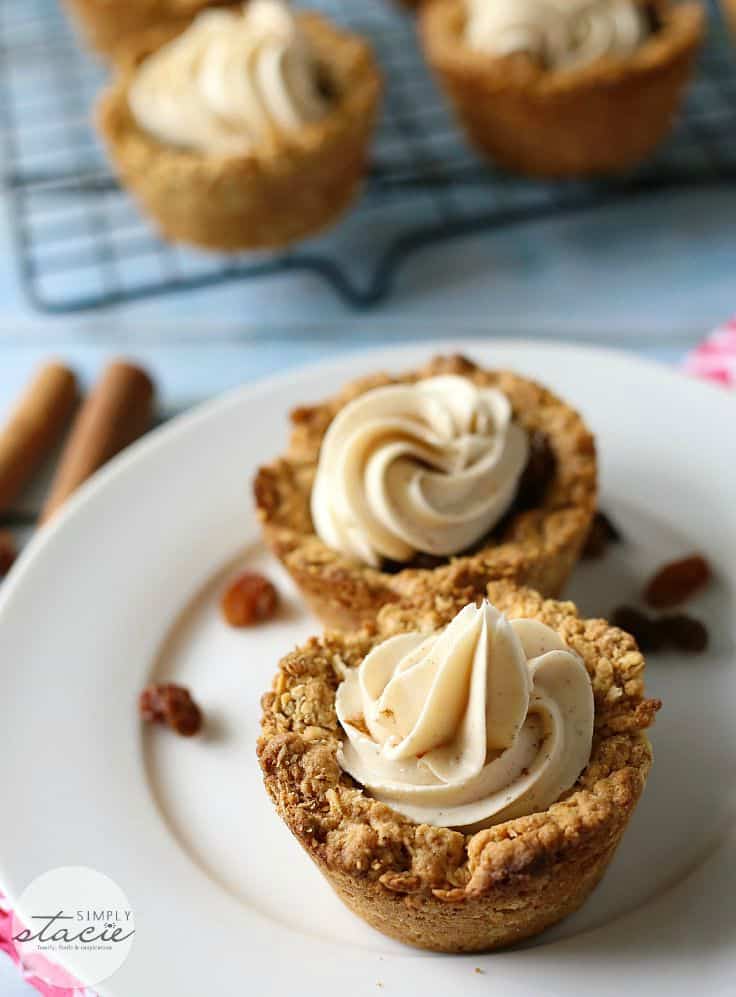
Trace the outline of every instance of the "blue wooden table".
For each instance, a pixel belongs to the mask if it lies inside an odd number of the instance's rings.
[[[4,215],[0,216],[0,412],[40,358],[55,352],[92,377],[106,356],[123,351],[151,366],[161,385],[167,411],[178,409],[243,381],[337,353],[389,342],[457,335],[544,337],[593,342],[650,352],[672,360],[736,308],[736,190],[718,189],[654,196],[572,218],[537,223],[449,242],[415,255],[401,271],[393,299],[371,312],[355,313],[338,301],[327,287],[314,278],[287,275],[214,288],[83,315],[51,318],[34,313],[24,300],[16,278]]]

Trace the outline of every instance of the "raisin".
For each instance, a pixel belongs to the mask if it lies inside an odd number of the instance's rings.
[[[623,606],[616,609],[613,613],[611,619],[611,623],[634,636],[639,646],[640,650],[646,653],[655,652],[662,649],[666,642],[666,636],[659,622],[633,607]]]
[[[448,556],[436,555],[420,551],[416,553],[409,562],[401,562],[386,558],[381,563],[381,572],[393,575],[407,569],[418,570],[433,570],[448,563]],[[459,556],[463,556],[473,552],[473,547],[461,552]],[[480,544],[479,548],[487,543],[487,538],[483,538],[483,543]]]
[[[326,101],[331,102],[336,99],[338,91],[335,83],[325,67],[321,66],[317,66],[316,79],[317,88],[320,95]]]
[[[649,30],[649,34],[655,34],[662,29],[662,17],[655,3],[651,2],[644,5],[643,11]]]
[[[408,564],[386,558],[381,561],[380,569],[384,574],[394,575],[411,566]]]
[[[12,534],[7,530],[0,530],[0,578],[3,578],[10,570],[16,559],[16,548]]]
[[[667,646],[671,646],[683,651],[693,653],[702,653],[708,646],[709,636],[706,626],[699,620],[684,614],[675,614],[654,618],[632,607],[623,606],[614,611],[611,623],[632,634],[636,639],[642,652],[655,652]]]
[[[139,703],[139,713],[146,722],[165,724],[182,736],[193,736],[201,729],[203,721],[202,712],[192,698],[187,688],[173,683],[162,683],[148,685],[140,694]]]
[[[226,620],[232,627],[246,627],[265,621],[273,616],[278,604],[278,593],[272,583],[262,575],[252,572],[243,572],[229,585],[222,598],[221,607]]]
[[[712,571],[707,561],[701,555],[693,555],[683,559],[671,562],[662,566],[645,588],[644,597],[647,604],[655,608],[662,609],[676,606],[690,598],[710,581]]]
[[[529,456],[519,486],[513,508],[517,511],[538,507],[542,502],[556,469],[556,456],[547,435],[540,431],[535,431],[530,435],[529,444]]]
[[[709,638],[706,626],[699,620],[686,614],[674,614],[662,617],[659,623],[669,642],[680,650],[695,653],[701,653],[707,649]]]
[[[622,538],[620,532],[607,515],[599,510],[593,520],[582,554],[585,559],[595,559],[601,557],[610,543],[620,542]]]
[[[413,559],[411,565],[414,568],[419,569],[432,570],[448,562],[447,556],[441,556],[423,552],[418,552]]]

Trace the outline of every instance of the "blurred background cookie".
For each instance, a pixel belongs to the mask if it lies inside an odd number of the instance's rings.
[[[421,35],[427,58],[445,90],[470,140],[479,151],[510,170],[532,175],[563,177],[623,171],[633,167],[651,153],[670,130],[703,35],[704,11],[698,3],[672,4],[665,0],[645,4],[632,0],[575,0],[571,4],[553,0],[430,0],[421,10]]]
[[[360,187],[381,88],[379,73],[368,45],[361,38],[339,30],[320,15],[294,12],[277,0],[254,0],[249,4],[203,12],[186,30],[172,39],[166,28],[130,42],[128,57],[98,105],[98,125],[118,175],[168,239],[220,250],[258,249],[284,246],[326,227],[342,214]]]

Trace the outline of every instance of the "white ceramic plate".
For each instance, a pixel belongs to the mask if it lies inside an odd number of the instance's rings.
[[[703,550],[717,568],[718,582],[696,605],[712,629],[712,647],[703,657],[658,657],[649,664],[649,690],[665,701],[654,732],[656,762],[644,799],[604,884],[580,913],[522,950],[488,956],[438,957],[392,944],[344,909],[277,818],[263,789],[255,758],[260,693],[268,687],[280,656],[316,629],[284,575],[260,547],[248,481],[258,464],[279,452],[287,434],[286,412],[295,404],[319,399],[359,372],[416,365],[438,346],[362,355],[239,391],[179,419],[129,451],[84,488],[55,523],[33,541],[0,594],[0,720],[4,749],[0,835],[0,883],[13,899],[35,875],[55,866],[81,864],[100,869],[124,888],[137,913],[137,940],[126,964],[100,990],[116,997],[238,995],[438,994],[615,995],[633,991],[658,995],[733,994],[736,969],[736,791],[736,445],[736,404],[726,393],[616,353],[576,347],[477,341],[443,346],[541,379],[581,408],[599,437],[604,505],[623,528],[628,543],[580,569],[570,591],[587,614],[599,614],[631,598],[655,565],[687,551]],[[153,675],[174,677],[192,687],[212,721],[209,737],[188,742],[162,730],[142,730],[136,711],[137,692]],[[233,564],[266,567],[288,597],[279,619],[251,632],[230,630],[220,621],[216,599]]]

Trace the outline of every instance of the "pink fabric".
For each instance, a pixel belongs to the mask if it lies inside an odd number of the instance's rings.
[[[11,922],[12,916],[10,911],[3,906],[3,898],[0,893],[0,951],[4,952],[17,964],[19,960],[12,939]]]
[[[736,316],[716,330],[686,358],[685,369],[693,375],[714,381],[728,387],[736,387]]]
[[[56,976],[65,980],[66,985],[62,987],[50,985],[35,975],[32,969],[23,965],[17,947],[13,941],[12,912],[8,907],[4,896],[0,892],[0,950],[6,953],[18,967],[19,974],[43,997],[96,997],[92,991],[82,986],[70,975],[55,966],[54,971]]]

